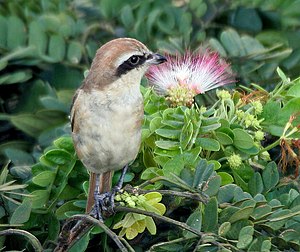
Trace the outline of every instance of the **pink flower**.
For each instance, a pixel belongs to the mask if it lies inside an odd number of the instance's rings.
[[[231,71],[229,64],[225,60],[221,59],[217,53],[206,50],[192,54],[189,52],[183,55],[174,55],[176,56],[166,55],[168,61],[163,64],[155,66],[151,66],[146,75],[150,83],[154,88],[158,94],[169,96],[169,100],[177,105],[190,105],[193,101],[193,97],[197,95],[218,87],[235,82],[235,78]]]

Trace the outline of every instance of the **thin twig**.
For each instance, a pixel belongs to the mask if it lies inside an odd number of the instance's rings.
[[[130,252],[135,252],[135,251],[127,241],[125,238],[121,237],[118,238],[125,244],[129,251]]]
[[[168,245],[172,244],[186,241],[192,239],[196,238],[195,237],[187,238],[182,238],[184,237],[176,239],[170,241],[164,242],[159,243],[152,245],[148,251],[149,252],[154,251],[156,251],[152,249],[155,249],[162,246],[167,245]]]
[[[6,230],[0,231],[0,236],[3,235],[13,235],[15,234],[25,236],[30,242],[32,246],[36,252],[42,252],[43,250],[43,248],[41,244],[37,238],[35,236],[28,232],[24,230],[16,229],[8,229]]]
[[[60,241],[58,247],[53,251],[57,252],[61,251],[65,251],[75,244],[74,243],[82,237],[92,226],[92,225],[99,226],[116,244],[122,252],[128,252],[128,250],[122,243],[116,234],[112,231],[102,222],[96,219],[91,216],[82,214],[78,214],[71,217],[67,221],[62,229],[61,234],[69,234],[70,238],[65,242]],[[70,223],[76,221],[77,221],[76,225],[71,229],[72,233],[71,236],[69,233],[69,227]]]
[[[145,194],[151,192],[157,192],[164,195],[176,196],[186,198],[188,198],[199,201],[206,204],[207,203],[207,199],[205,199],[198,193],[186,192],[182,192],[171,190],[144,190],[139,188],[135,188],[130,185],[127,184],[123,189],[123,190],[128,192],[131,193]]]

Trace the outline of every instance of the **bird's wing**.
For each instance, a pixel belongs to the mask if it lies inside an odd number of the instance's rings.
[[[76,112],[76,101],[77,101],[81,91],[81,89],[78,89],[73,98],[71,106],[70,118],[71,124],[71,129],[73,133],[75,131],[73,131],[74,129],[74,124]]]

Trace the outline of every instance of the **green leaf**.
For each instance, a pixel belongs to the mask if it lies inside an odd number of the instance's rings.
[[[45,187],[51,184],[53,181],[55,177],[55,172],[53,171],[44,171],[40,173],[32,178],[32,182],[37,185],[44,187]]]
[[[78,240],[76,242],[69,250],[69,252],[75,252],[82,251],[86,251],[90,240],[90,231],[89,231]]]
[[[221,167],[221,166],[220,162],[219,162],[215,160],[209,160],[207,163],[209,164],[207,165],[212,164],[214,165],[214,169],[215,171],[220,169]]]
[[[293,98],[287,102],[280,112],[279,121],[278,123],[282,125],[284,125],[288,122],[291,115],[295,115],[299,112],[300,102],[300,97],[295,97],[297,98]],[[296,117],[292,124],[295,126],[300,123],[300,118],[298,117]]]
[[[34,115],[28,114],[20,114],[18,115],[13,115],[11,118],[11,122],[19,129],[23,131],[27,134],[34,137],[38,137],[37,136],[41,131],[49,126],[49,124],[48,122],[41,119]]]
[[[207,166],[207,162],[205,159],[201,159],[198,164],[196,168],[195,174],[193,182],[192,187],[196,188],[197,187],[203,182],[207,182],[208,180],[212,175],[214,171],[213,166],[212,164],[208,165]]]
[[[169,173],[173,173],[178,176],[179,176],[181,172],[184,167],[184,163],[182,155],[176,155],[176,156],[168,161],[163,167],[163,172],[165,176],[169,176],[171,174]]]
[[[135,238],[138,234],[138,228],[134,226],[136,226],[136,223],[134,224],[130,227],[126,228],[126,233],[125,231],[126,237],[126,239],[130,240]]]
[[[82,46],[79,42],[75,41],[71,41],[68,46],[67,55],[67,59],[71,62],[75,64],[81,63],[80,62],[82,57],[82,53],[83,49]]]
[[[71,155],[68,152],[61,149],[53,149],[48,151],[43,155],[46,160],[53,163],[53,164],[62,165],[68,163],[73,159]]]
[[[170,139],[179,139],[181,132],[181,130],[171,129],[164,128],[160,128],[156,130],[155,129],[155,133],[160,136]]]
[[[234,197],[234,191],[238,186],[234,184],[227,184],[229,185],[222,186],[219,191],[218,196],[218,200],[219,204],[227,202],[231,202]]]
[[[200,146],[205,150],[214,151],[218,151],[220,150],[220,146],[219,142],[214,139],[208,138],[199,138],[197,139],[195,144]]]
[[[49,198],[49,194],[50,194],[48,190],[35,190],[30,194],[32,197],[32,207],[33,209],[40,208],[44,207],[47,202]]]
[[[220,172],[216,173],[221,177],[222,184],[220,185],[225,185],[233,183],[234,181],[233,177],[228,173],[226,172]]]
[[[181,150],[185,150],[187,146],[191,140],[193,135],[193,125],[191,121],[189,121],[183,128],[180,135],[180,147],[183,149]]]
[[[220,226],[218,230],[218,235],[223,236],[221,237],[225,237],[227,233],[230,229],[231,227],[231,223],[229,222],[223,222]]]
[[[202,221],[202,215],[201,208],[193,212],[188,218],[186,222],[186,224],[195,229],[199,231],[199,232],[201,231]],[[195,234],[188,231],[183,231],[183,235],[185,238],[189,238],[196,237],[196,235]]]
[[[27,70],[23,71],[17,71],[7,74],[2,75],[0,78],[0,85],[3,84],[12,84],[25,82],[32,78],[32,73],[30,70]]]
[[[24,200],[22,204],[16,208],[12,215],[10,219],[10,224],[22,224],[28,221],[30,216],[32,204],[30,200],[26,199],[27,200]]]
[[[58,219],[58,220],[62,220],[67,218],[66,213],[72,211],[79,211],[83,210],[79,208],[74,205],[74,202],[76,202],[76,200],[70,200],[72,201],[68,201],[64,204],[59,207],[55,212],[55,214]]]
[[[288,83],[290,81],[288,79],[282,70],[281,70],[278,66],[276,70],[277,72],[277,73],[284,83]]]
[[[167,120],[163,119],[161,122],[165,125],[169,126],[176,129],[181,129],[184,125],[184,123],[179,121],[173,120]]]
[[[240,7],[238,7],[231,15],[230,21],[231,25],[239,29],[245,30],[249,32],[253,32],[257,33],[261,31],[262,27],[262,22],[260,17],[256,9],[252,8]]]
[[[146,225],[146,227],[150,233],[150,234],[155,235],[156,233],[156,226],[154,220],[153,221],[152,217],[147,216],[145,219]]]
[[[241,209],[236,212],[230,217],[228,221],[232,223],[236,222],[240,220],[244,220],[245,219],[246,221],[253,212],[254,208],[253,206],[247,206],[249,207],[245,207]]]
[[[236,128],[237,129],[233,129],[234,137],[233,145],[234,144],[237,148],[245,149],[249,149],[253,147],[254,143],[254,142],[251,136],[244,130]]]
[[[156,192],[150,192],[144,195],[144,196],[146,199],[148,204],[152,205],[161,201],[162,199],[162,195],[160,193]]]
[[[59,138],[54,141],[54,145],[58,148],[64,149],[64,150],[68,151],[68,152],[73,154],[74,152],[74,145],[71,137],[67,136],[64,136]]]
[[[64,39],[62,36],[58,35],[52,35],[50,38],[49,44],[49,48],[48,53],[51,58],[54,62],[59,62],[63,60],[65,56],[65,52],[66,48]]]
[[[222,132],[216,132],[216,136],[217,140],[221,143],[219,144],[225,145],[229,145],[233,143],[233,140],[229,135]]]
[[[258,220],[266,217],[271,214],[272,214],[272,207],[268,205],[264,205],[256,207],[251,215],[255,220]]]
[[[2,48],[6,48],[7,42],[7,29],[8,31],[7,23],[7,19],[4,17],[0,15],[0,32],[1,30],[0,35],[0,47]],[[1,66],[0,69],[1,71]]]
[[[162,169],[155,167],[150,167],[143,171],[143,173],[141,175],[141,179],[146,180],[148,180],[158,176],[161,176],[163,172],[162,173]]]
[[[8,64],[8,61],[4,59],[5,60],[1,59],[3,60],[0,59],[0,71],[6,68]]]
[[[202,149],[200,148],[202,147],[196,147],[192,149],[187,151],[184,151],[182,155],[183,155],[183,159],[185,164],[188,166],[194,167],[196,164],[199,158],[199,155]]]
[[[53,212],[51,212],[49,217],[48,224],[49,222],[48,231],[48,239],[50,240],[54,240],[58,237],[60,230],[60,223],[59,221]]]
[[[299,80],[295,83],[294,83],[287,92],[288,97],[289,96],[296,97],[300,97],[300,80]]]
[[[28,40],[29,45],[31,45],[35,46],[36,49],[38,54],[41,55],[45,54],[47,47],[48,42],[46,33],[45,32],[43,26],[40,22],[36,21],[32,21],[29,26],[29,42]]]
[[[294,230],[286,230],[282,232],[279,236],[281,238],[285,240],[286,242],[293,241],[297,242],[299,245],[299,232],[298,232]]]
[[[209,196],[213,196],[217,194],[221,185],[221,177],[217,175],[215,176],[213,176],[209,179],[207,184],[204,190],[202,191]]]
[[[122,22],[127,29],[130,29],[134,24],[135,19],[133,14],[132,7],[130,5],[126,5],[122,8],[121,13],[121,17],[120,15]],[[151,11],[150,13],[152,13]],[[148,18],[149,20],[149,17]]]
[[[251,226],[246,226],[242,228],[239,234],[238,242],[237,244],[237,248],[242,249],[244,249],[248,247],[251,243],[253,239],[254,228]]]
[[[269,162],[263,171],[262,173],[262,177],[264,186],[264,192],[267,192],[271,190],[278,184],[279,180],[279,174],[277,166],[275,162]]]
[[[162,149],[167,150],[178,150],[180,145],[179,142],[173,141],[161,140],[157,140],[159,141],[155,141],[156,146]]]
[[[33,159],[32,155],[25,151],[20,149],[14,148],[9,148],[9,147],[4,150],[5,155],[7,156],[9,160],[15,164],[13,165],[20,165],[24,167],[24,165],[32,165],[33,163]],[[10,171],[11,173],[11,169],[10,167]]]
[[[162,126],[162,121],[161,117],[154,117],[150,122],[150,124],[149,128],[151,132],[156,132],[154,131]]]
[[[19,47],[21,47],[25,45],[26,37],[26,30],[25,26],[23,22],[19,17],[15,16],[9,16],[7,20],[7,27],[9,28],[7,31],[7,47],[11,50],[13,50]]]
[[[249,191],[253,197],[255,195],[263,192],[264,188],[262,179],[260,173],[256,172],[250,179],[248,183]]]
[[[236,31],[232,29],[228,29],[228,30],[222,32],[220,38],[221,41],[225,49],[226,49],[230,56],[242,56],[246,55],[245,49],[243,46],[241,39],[239,35]]]
[[[215,232],[217,228],[218,220],[218,203],[216,197],[212,197],[206,205],[204,211],[203,228],[204,232]]]
[[[221,127],[221,124],[219,123],[214,123],[216,124],[212,124],[205,126],[201,126],[200,129],[199,133],[200,132],[202,134],[204,134],[215,130]]]

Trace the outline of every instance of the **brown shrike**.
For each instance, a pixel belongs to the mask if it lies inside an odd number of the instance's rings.
[[[143,100],[140,91],[140,81],[146,71],[150,65],[162,63],[166,61],[165,57],[151,52],[145,45],[135,39],[127,38],[121,38],[110,41],[99,48],[92,63],[90,70],[82,85],[77,91],[74,97],[71,112],[71,117],[72,137],[78,157],[90,172],[90,184],[86,212],[89,213],[93,209],[92,214],[102,220],[101,210],[106,210],[108,203],[113,204],[114,194],[121,189],[128,164],[136,158],[140,147],[141,139],[141,127],[144,113],[143,110]],[[124,167],[119,183],[110,191],[111,187],[113,171],[120,169]]]

